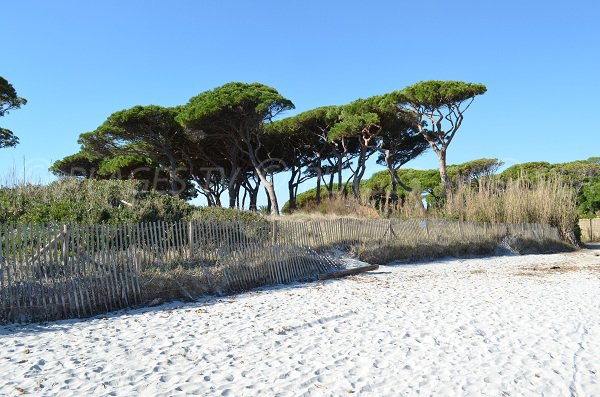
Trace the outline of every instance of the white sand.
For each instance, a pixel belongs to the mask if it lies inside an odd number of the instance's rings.
[[[64,321],[43,325],[0,328],[0,395],[16,395],[25,392],[35,395],[162,395],[301,396],[399,396],[403,395],[582,396],[600,395],[600,257],[590,251],[569,254],[438,261],[427,264],[382,267],[377,272],[341,280],[273,288],[221,299],[213,299],[191,304],[174,304],[81,321]],[[562,269],[544,270],[557,264]]]

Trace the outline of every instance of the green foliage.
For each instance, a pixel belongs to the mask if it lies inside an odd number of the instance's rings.
[[[95,174],[96,171],[100,166],[103,161],[101,157],[97,157],[87,152],[82,151],[68,156],[60,160],[55,161],[49,169],[54,175],[61,176],[79,176],[90,177]]]
[[[190,99],[187,105],[183,107],[177,119],[189,128],[198,123],[209,120],[223,120],[228,118],[231,123],[243,121],[253,121],[257,123],[270,119],[284,110],[293,109],[294,105],[291,101],[285,98],[273,88],[259,83],[248,83],[232,82],[212,90],[204,92]]]
[[[193,210],[191,217],[192,220],[207,221],[215,221],[219,222],[232,221],[240,221],[245,223],[262,222],[266,222],[266,219],[260,214],[256,212],[242,211],[236,209],[215,207],[198,207]]]
[[[467,182],[478,179],[482,177],[494,175],[504,163],[497,159],[482,158],[482,159],[473,160],[459,165],[452,165],[447,167],[448,175],[457,182]]]
[[[80,223],[85,224],[139,222],[162,220],[167,221],[176,221],[191,216],[194,207],[179,199],[169,196],[141,190],[138,182],[117,180],[79,180],[72,178],[64,178],[45,186],[27,185],[0,189],[0,223],[14,222],[25,223]]]
[[[228,185],[230,196],[230,205],[234,204],[234,195],[239,193],[241,184],[240,171],[252,178],[256,176],[264,187],[271,203],[271,211],[275,214],[279,213],[278,203],[274,187],[267,179],[267,174],[271,171],[267,159],[286,157],[284,152],[278,151],[281,156],[272,153],[272,149],[283,148],[281,144],[265,148],[264,138],[269,138],[264,126],[282,112],[294,108],[293,103],[281,95],[274,88],[258,83],[248,83],[232,82],[212,90],[204,92],[190,99],[187,105],[183,106],[177,120],[185,126],[186,133],[195,143],[205,146],[196,152],[211,166],[216,165],[222,169],[228,169],[230,178]],[[227,167],[219,166],[224,158]]]
[[[416,107],[422,106],[426,109],[431,110],[455,104],[472,98],[478,95],[484,94],[487,90],[486,86],[482,84],[469,83],[458,81],[429,80],[431,81],[422,81],[405,88],[398,93],[399,97],[402,102],[406,102]]]
[[[16,146],[19,142],[19,139],[9,130],[5,128],[0,128],[0,148],[5,148],[12,147]]]
[[[552,164],[545,162],[533,162],[514,165],[503,171],[499,176],[504,180],[512,180],[521,177],[533,181],[539,180],[558,179],[563,182],[571,184],[579,192],[577,198],[577,208],[578,212],[581,217],[588,217],[597,215],[600,210],[600,198],[598,193],[600,184],[600,162],[598,157],[593,157],[586,160],[578,160],[573,162]]]
[[[97,172],[100,177],[109,177],[119,175],[123,177],[135,177],[136,175],[135,171],[144,168],[152,170],[157,168],[157,165],[153,163],[150,158],[138,155],[134,156],[125,156],[120,155],[103,159],[98,166]]]
[[[130,156],[134,155],[146,157],[166,168],[175,165],[172,161],[176,156],[176,148],[183,138],[183,128],[176,120],[178,109],[151,105],[149,106],[137,106],[111,114],[104,123],[93,132],[80,135],[80,141],[89,152],[96,155],[102,155],[108,153],[115,155]]]
[[[0,117],[6,116],[10,110],[17,109],[26,104],[27,100],[18,96],[13,86],[4,78],[0,76]]]
[[[255,222],[265,218],[253,212],[213,207],[196,207],[178,198],[142,189],[140,182],[129,180],[104,180],[63,178],[46,186],[30,185],[23,185],[10,188],[0,188],[0,223],[43,223],[47,224],[62,223],[92,224],[105,223],[116,224],[160,221],[171,222],[191,220],[214,221],[220,222],[229,221]]]
[[[297,209],[302,209],[316,202],[316,188],[313,188],[301,193],[296,196],[296,205]],[[326,200],[329,194],[326,186],[321,185],[321,198]],[[282,211],[284,213],[290,213],[289,201],[284,204]],[[333,186],[333,191],[337,193],[338,185],[334,183]]]
[[[152,190],[166,192],[170,189],[168,174],[149,158],[139,155],[115,155],[97,156],[83,149],[79,152],[55,162],[49,169],[54,175],[61,177],[80,177],[103,180],[111,179],[132,180],[139,181],[140,188],[144,190]],[[178,196],[183,199],[190,199],[196,196],[196,191],[190,180],[186,180],[187,185],[184,191]]]
[[[419,191],[429,193],[433,192],[435,188],[440,185],[440,178],[437,170],[419,170],[406,168],[398,170],[398,174],[401,180],[408,186]],[[365,181],[365,187],[370,188],[376,185],[380,186],[391,187],[391,177],[387,171],[381,171],[372,175],[369,179]],[[398,188],[398,194],[402,196],[406,194],[402,189]]]
[[[508,179],[514,179],[521,176],[531,179],[557,177],[577,183],[582,183],[600,177],[600,164],[595,157],[585,160],[581,160],[565,163],[559,163],[553,164],[545,162],[532,162],[513,165],[502,172],[501,177]]]
[[[330,129],[328,135],[329,140],[334,141],[344,137],[354,137],[364,130],[368,130],[372,126],[380,124],[381,120],[378,111],[381,111],[376,100],[369,98],[368,100],[360,99],[356,100],[351,103],[340,108],[339,117],[336,123]]]
[[[146,190],[151,189],[165,191],[183,198],[194,198],[197,192],[191,182],[191,176],[186,172],[178,172],[183,162],[182,149],[186,146],[182,126],[175,120],[180,108],[168,108],[152,105],[150,106],[137,106],[116,112],[109,116],[105,122],[94,131],[81,134],[79,140],[81,147],[80,152],[57,161],[50,167],[50,171],[59,176],[79,176],[98,179],[134,179],[146,182]]]
[[[600,178],[596,178],[595,180],[588,183],[582,186],[579,193],[578,198],[578,213],[583,217],[589,217],[600,216]]]
[[[555,165],[547,162],[531,162],[527,163],[517,164],[511,166],[506,169],[501,173],[501,177],[505,179],[515,179],[523,176],[529,179],[535,179],[540,177],[545,178],[549,176],[553,171],[555,169]]]
[[[18,96],[16,91],[12,85],[4,78],[0,76],[0,117],[2,117],[9,113],[10,110],[17,109],[26,104],[27,100]],[[19,141],[17,137],[9,130],[4,128],[0,128],[0,148],[13,147],[17,145]]]

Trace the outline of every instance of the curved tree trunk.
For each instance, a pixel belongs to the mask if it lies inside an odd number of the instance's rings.
[[[447,197],[451,194],[451,188],[447,174],[446,163],[446,152],[444,148],[438,152],[439,166],[440,177],[444,192]]]
[[[343,167],[343,154],[339,153],[338,154],[337,156],[338,160],[338,193],[341,197],[343,186],[343,179],[342,175]]]
[[[296,209],[296,189],[297,181],[296,183],[297,174],[300,172],[294,165],[291,170],[291,175],[288,181],[289,204],[289,209],[292,210]]]
[[[247,142],[248,152],[249,158],[258,177],[264,188],[266,193],[269,200],[269,212],[273,215],[279,215],[279,208],[275,190],[273,182],[269,180],[265,170],[255,155],[253,147]]]
[[[421,215],[421,216],[425,216],[426,210],[422,201],[421,192],[406,185],[402,182],[397,173],[397,170],[393,166],[391,162],[391,158],[390,151],[386,149],[385,154],[385,161],[386,167],[391,176],[392,182],[403,188],[406,191],[413,194],[417,206]]]

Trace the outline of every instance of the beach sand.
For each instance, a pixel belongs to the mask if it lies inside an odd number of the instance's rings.
[[[492,396],[600,396],[600,257],[598,251],[584,250],[575,253],[443,260],[381,267],[376,271],[337,280],[264,288],[235,296],[203,299],[193,303],[171,303],[157,307],[119,312],[93,318],[32,325],[0,327],[0,395],[100,395],[319,396],[487,395]]]

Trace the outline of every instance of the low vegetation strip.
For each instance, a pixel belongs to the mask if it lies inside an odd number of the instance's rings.
[[[202,295],[235,293],[264,285],[316,279],[318,274],[338,270],[342,266],[328,256],[335,249],[341,249],[372,263],[384,263],[392,260],[457,255],[491,253],[500,247],[518,252],[534,249],[547,251],[565,247],[556,228],[537,224],[510,225],[434,220],[360,219],[339,218],[303,221],[291,220],[266,220],[155,222],[115,225],[0,225],[0,322],[29,322],[88,316],[119,309],[177,299],[192,300]]]

